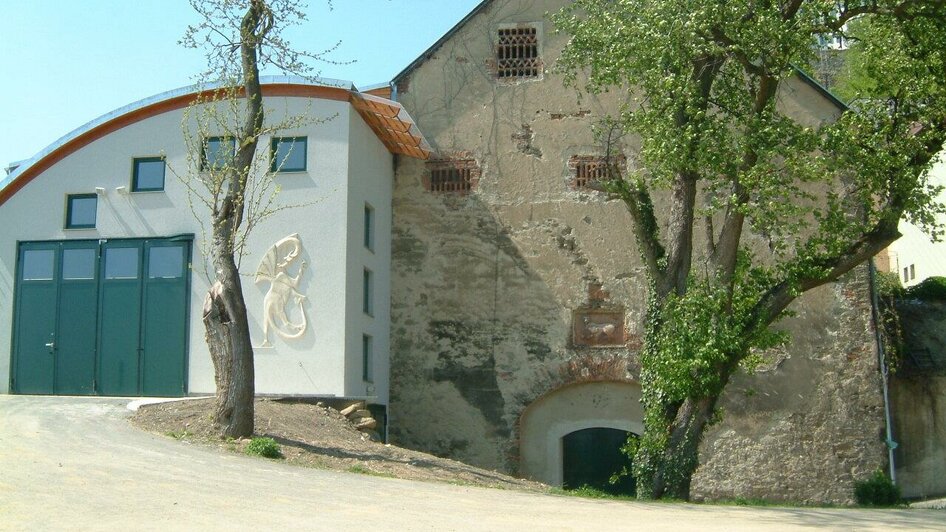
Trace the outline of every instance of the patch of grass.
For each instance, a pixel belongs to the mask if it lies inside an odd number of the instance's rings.
[[[280,459],[284,457],[279,446],[274,439],[267,437],[253,437],[245,450],[245,454],[274,459]]]
[[[362,464],[354,464],[347,469],[348,472],[353,473],[374,476],[389,478],[395,478],[395,476],[389,473],[376,471],[361,465]]]
[[[186,439],[194,435],[185,429],[179,431],[169,431],[164,434],[167,436],[179,440]]]
[[[553,494],[587,498],[600,499],[623,500],[637,500],[634,495],[624,494],[615,494],[585,485],[575,489],[552,488],[549,492]]]

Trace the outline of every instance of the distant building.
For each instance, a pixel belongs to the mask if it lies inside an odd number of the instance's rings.
[[[896,273],[904,286],[911,286],[919,283],[929,277],[936,276],[946,276],[946,241],[933,242],[930,237],[922,229],[904,220],[899,223],[899,229],[903,236],[888,247],[888,271]],[[929,179],[932,184],[939,186],[946,186],[946,160],[941,156],[939,160],[930,171]],[[946,214],[939,214],[937,220],[940,225],[946,225]],[[946,204],[946,189],[938,195],[938,201]]]

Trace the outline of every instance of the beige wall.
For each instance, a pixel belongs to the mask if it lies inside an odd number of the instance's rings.
[[[639,385],[634,383],[601,381],[577,383],[553,391],[534,402],[523,413],[519,427],[520,441],[520,472],[522,476],[556,486],[561,486],[563,479],[563,451],[562,438],[573,432],[589,428],[613,428],[640,435],[643,431],[643,412],[640,403],[641,395]]]
[[[483,170],[477,190],[466,196],[435,194],[423,190],[424,163],[400,159],[394,189],[391,436],[396,442],[483,466],[521,473],[528,469],[520,452],[519,420],[529,406],[552,390],[584,379],[635,380],[647,288],[625,207],[596,193],[570,190],[567,162],[572,155],[601,154],[590,127],[603,116],[619,112],[623,93],[577,96],[551,68],[565,41],[542,16],[564,3],[559,1],[495,0],[399,83],[399,98],[439,154],[473,156]],[[881,399],[870,328],[864,272],[855,280],[826,286],[794,306],[799,317],[785,321],[795,340],[788,349],[770,354],[767,371],[755,377],[738,376],[724,399],[725,421],[711,431],[701,453],[704,466],[694,482],[696,496],[766,496],[807,501],[849,502],[852,480],[879,467],[883,461]],[[540,22],[546,70],[542,80],[509,84],[492,79],[488,64],[497,27],[510,22]],[[573,311],[595,305],[624,310],[628,342],[620,348],[575,347],[570,337]],[[789,80],[782,91],[782,107],[812,126],[834,117],[839,111],[804,82]],[[609,296],[601,303],[589,300],[589,286],[600,282]],[[632,166],[637,142],[631,135],[622,146]],[[608,414],[627,423],[638,420],[629,408]],[[783,488],[762,490],[776,472],[787,477],[776,484]]]

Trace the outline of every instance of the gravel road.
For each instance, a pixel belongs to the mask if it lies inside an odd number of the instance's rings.
[[[791,530],[816,528],[838,530],[946,530],[946,512],[938,510],[875,510],[760,508],[606,501],[400,480],[293,467],[281,463],[215,451],[138,431],[125,420],[127,400],[101,398],[41,397],[0,395],[0,530],[438,530]]]

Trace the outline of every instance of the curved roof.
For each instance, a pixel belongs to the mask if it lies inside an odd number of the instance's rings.
[[[0,206],[31,180],[62,159],[94,141],[129,125],[166,112],[186,107],[205,91],[217,89],[220,85],[191,85],[158,94],[124,106],[97,118],[64,135],[29,159],[21,162],[10,174],[0,181]],[[326,78],[313,81],[297,76],[264,76],[260,79],[264,96],[292,96],[356,102],[361,100],[359,92],[351,82]],[[407,113],[395,102],[385,100],[389,105],[398,107],[401,112],[394,113],[401,130],[409,132],[408,140],[413,144],[405,145],[400,137],[393,142],[390,138],[390,128],[380,129],[370,122],[370,126],[390,151],[416,157],[427,158],[431,150]]]

